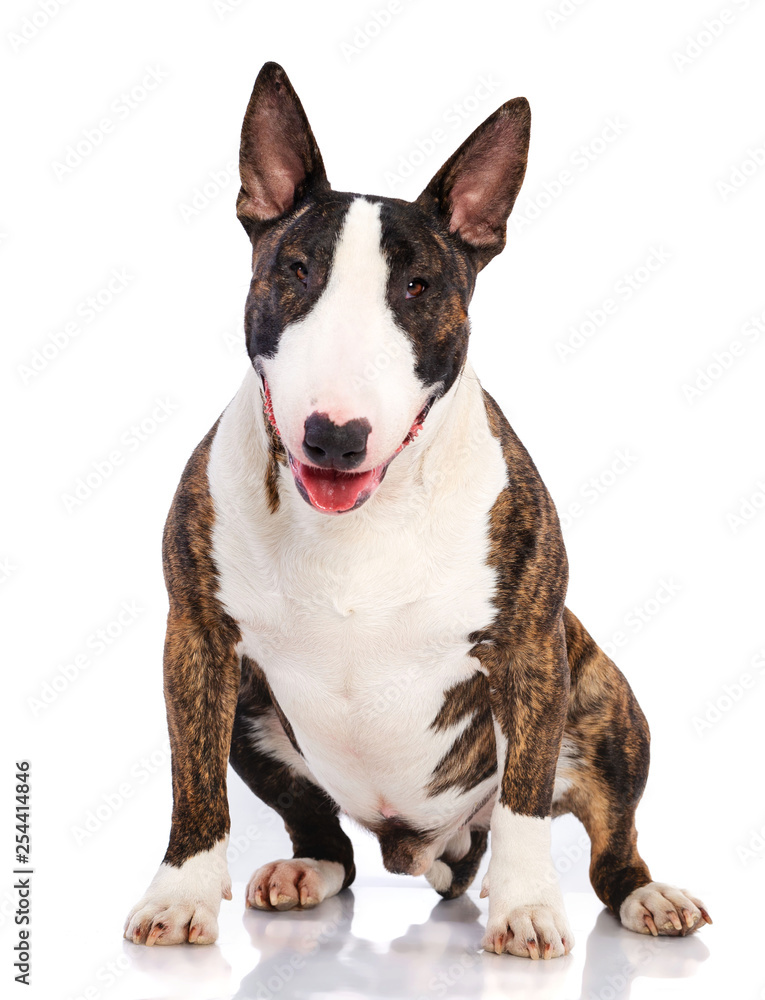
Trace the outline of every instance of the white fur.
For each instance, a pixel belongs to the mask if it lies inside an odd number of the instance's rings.
[[[369,470],[390,459],[405,437],[430,394],[415,376],[415,360],[410,340],[397,324],[387,302],[388,265],[381,248],[380,205],[358,197],[350,204],[337,244],[327,285],[308,315],[283,329],[275,357],[262,359],[271,394],[275,418],[288,450],[300,460],[307,460],[302,451],[305,419],[313,412],[325,413],[339,426],[353,419],[368,419],[372,429],[368,439],[366,460],[355,471]]]
[[[211,943],[216,939],[218,931],[217,918],[222,898],[231,899],[231,881],[228,871],[226,856],[227,835],[211,849],[195,855],[177,867],[162,863],[146,892],[128,915],[124,937],[137,943],[144,941],[149,944],[173,944],[187,941],[192,931],[192,943]]]
[[[288,765],[297,774],[307,778],[316,783],[315,777],[307,766],[304,757],[295,750],[275,712],[271,711],[263,715],[250,719],[249,724],[253,746],[257,749],[270,755],[279,761]]]
[[[657,934],[674,936],[695,931],[705,924],[705,920],[701,912],[702,902],[687,892],[668,884],[656,882],[651,882],[633,891],[622,903],[619,914],[622,925],[635,932],[647,934],[654,932],[649,925],[652,921]]]
[[[539,942],[541,957],[558,957],[573,947],[573,937],[567,919],[561,891],[550,853],[550,817],[544,818],[520,815],[496,801],[491,820],[491,857],[488,871],[484,879],[481,895],[489,895],[489,914],[483,947],[491,952],[507,950],[516,955],[525,956],[532,953],[526,945],[530,936]],[[549,954],[544,955],[545,945],[549,945]]]
[[[470,827],[466,825],[456,831],[444,848],[443,855],[447,861],[458,861],[464,857],[469,851],[471,844],[471,840]]]
[[[572,741],[563,737],[561,748],[556,768],[553,796],[553,802],[557,801],[574,785],[576,778],[576,771],[580,765],[580,761],[576,746]]]
[[[550,833],[551,819],[516,814],[498,800],[501,784],[491,815],[491,852],[489,868],[483,880],[481,896],[489,896],[489,914],[483,946],[487,951],[507,951],[522,957],[529,955],[537,957],[527,946],[528,938],[536,938],[541,946],[541,957],[559,957],[571,949],[574,941],[567,919],[557,874],[552,863]],[[559,791],[567,780],[569,761],[573,756],[573,747],[564,740],[556,774],[555,790]],[[499,774],[503,774],[506,765],[508,742],[495,718],[494,725]]]
[[[284,910],[296,907],[309,908],[338,893],[341,889],[346,875],[344,867],[341,863],[305,858],[276,860],[260,867],[252,876],[246,890],[246,902],[249,907],[267,910]]]
[[[437,892],[442,892],[450,887],[452,880],[452,869],[446,864],[440,860],[436,860],[425,874],[428,881]]]
[[[532,901],[554,904],[561,900],[558,878],[552,862],[550,850],[550,819],[517,814],[497,801],[493,810],[491,822],[492,855],[487,878],[491,897],[509,908]]]
[[[267,453],[258,381],[250,375],[222,418],[212,446],[208,474],[216,515],[212,548],[219,575],[219,599],[242,628],[241,650],[263,669],[277,699],[291,723],[311,774],[351,816],[368,824],[397,813],[415,826],[443,832],[442,847],[492,790],[496,780],[490,778],[467,794],[456,787],[430,799],[426,790],[434,768],[470,719],[441,733],[429,728],[441,708],[445,690],[474,673],[478,667],[466,635],[492,622],[495,573],[487,564],[489,513],[507,478],[500,446],[489,430],[480,387],[469,366],[447,396],[434,406],[420,436],[394,460],[379,490],[358,510],[332,519],[312,509],[298,494],[288,469],[281,469],[281,504],[274,514],[269,513],[263,483]],[[255,738],[282,759],[295,752],[263,728]]]
[[[495,748],[497,757],[498,769],[498,777],[500,781],[502,776],[505,772],[507,761],[508,741],[501,728],[495,716],[492,717],[495,740]],[[491,689],[492,696],[495,694],[494,689]]]

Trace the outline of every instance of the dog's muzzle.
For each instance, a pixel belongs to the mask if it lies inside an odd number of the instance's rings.
[[[334,514],[345,513],[362,505],[379,487],[391,462],[418,434],[434,400],[432,396],[417,416],[404,440],[387,461],[370,470],[359,472],[352,472],[365,460],[367,439],[372,427],[366,419],[354,419],[343,425],[335,425],[326,414],[314,413],[306,419],[302,448],[309,462],[302,462],[286,448],[289,464],[299,493],[310,506],[324,513]],[[280,433],[273,412],[273,406],[267,381],[262,374],[265,414],[276,431]]]

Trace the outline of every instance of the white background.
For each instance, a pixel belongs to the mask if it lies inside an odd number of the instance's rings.
[[[2,269],[4,510],[1,546],[6,679],[0,856],[0,984],[4,996],[112,998],[254,996],[274,961],[305,956],[282,996],[495,996],[511,989],[543,997],[719,997],[734,983],[736,997],[765,997],[760,948],[765,837],[761,771],[765,633],[762,578],[765,490],[763,394],[765,307],[763,236],[765,189],[762,47],[765,3],[582,0],[556,3],[411,0],[373,21],[386,4],[70,0],[47,19],[33,0],[5,4],[2,13]],[[625,671],[652,725],[652,774],[638,818],[643,852],[656,877],[689,887],[704,899],[716,920],[698,936],[641,953],[645,941],[615,926],[589,888],[578,823],[558,823],[555,852],[578,942],[569,959],[541,964],[477,955],[479,911],[466,899],[446,923],[429,887],[384,874],[375,841],[355,832],[360,870],[351,931],[346,900],[328,904],[326,920],[345,919],[328,946],[312,947],[322,917],[242,917],[242,884],[253,869],[286,849],[279,823],[232,780],[234,903],[223,903],[221,943],[213,948],[139,949],[121,941],[123,919],[161,861],[169,829],[170,781],[161,682],[161,653],[166,605],[159,554],[162,523],[186,458],[233,395],[247,367],[240,321],[248,282],[249,244],[233,213],[238,184],[231,174],[241,121],[257,70],[269,58],[282,62],[303,101],[335,188],[414,198],[460,141],[504,100],[524,93],[534,112],[529,168],[503,253],[481,276],[473,308],[472,362],[535,459],[564,519],[571,570],[569,604]],[[32,764],[33,988],[13,983],[13,775],[18,757]],[[563,360],[560,347],[608,297],[619,307]],[[105,627],[113,634],[100,652],[94,634]],[[99,312],[88,313],[87,299],[100,293]],[[129,112],[120,95],[135,89]]]

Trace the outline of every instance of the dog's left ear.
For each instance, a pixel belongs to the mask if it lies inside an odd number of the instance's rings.
[[[457,234],[472,251],[480,269],[505,246],[506,223],[522,184],[526,168],[529,144],[531,115],[528,101],[524,98],[516,98],[504,104],[475,130],[441,168],[415,202],[426,210],[435,210],[442,216],[450,231]]]
[[[264,65],[258,74],[243,122],[239,159],[241,186],[237,201],[237,215],[250,235],[261,224],[279,217],[295,206],[307,192],[329,188],[321,155],[301,103],[281,65],[270,62]]]

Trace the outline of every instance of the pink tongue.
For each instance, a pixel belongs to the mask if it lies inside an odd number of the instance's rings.
[[[376,469],[357,474],[321,469],[296,462],[302,483],[313,505],[319,509],[326,511],[346,511],[353,507],[362,493],[371,487],[375,478]]]

